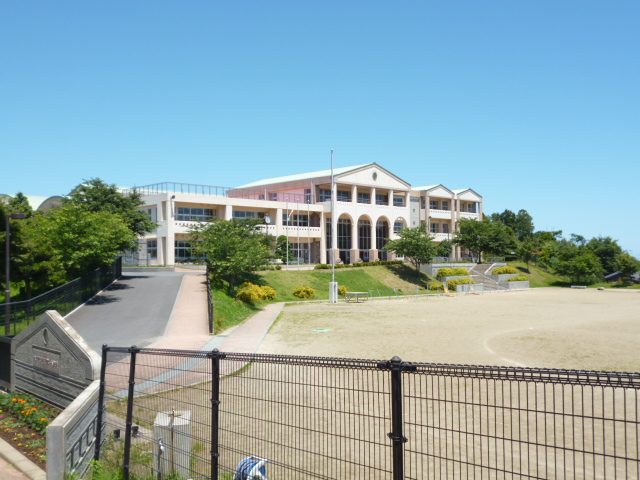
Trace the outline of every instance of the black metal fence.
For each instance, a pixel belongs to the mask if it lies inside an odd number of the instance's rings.
[[[396,358],[384,361],[206,352],[104,347],[103,356],[99,446],[96,453],[104,465],[123,469],[124,478],[168,478],[233,479],[238,465],[244,458],[251,465],[266,459],[266,472],[269,479],[424,479],[431,478],[588,479],[593,478],[636,479],[640,478],[640,373],[627,373],[409,363]],[[113,361],[124,353],[129,355],[124,361]]]
[[[20,330],[28,325],[47,310],[56,310],[64,316],[83,303],[121,276],[122,270],[122,260],[119,256],[112,265],[97,269],[93,272],[51,290],[45,293],[26,301],[10,302],[11,335],[17,334]],[[0,311],[5,312],[5,304],[0,304]]]

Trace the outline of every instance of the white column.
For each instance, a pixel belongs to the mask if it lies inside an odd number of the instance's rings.
[[[360,257],[359,252],[359,245],[358,224],[358,220],[353,220],[352,222],[351,235],[352,239],[351,244],[350,259],[352,264],[356,263]]]
[[[394,192],[393,190],[389,190],[389,194],[388,203],[389,206],[393,206],[393,202]]]
[[[329,259],[327,258],[326,231],[326,218],[324,212],[320,216],[320,263],[327,264]]]
[[[276,211],[275,228],[276,226],[276,237],[284,234],[283,221],[283,212],[282,208],[277,208]]]
[[[233,209],[232,205],[226,205],[225,208],[225,220],[231,220],[232,218],[232,213]]]
[[[376,189],[374,186],[371,190],[371,205],[376,205]]]
[[[358,186],[354,185],[352,187],[352,203],[357,203],[357,187]]]

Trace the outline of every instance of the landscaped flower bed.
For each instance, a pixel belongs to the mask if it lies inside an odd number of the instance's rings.
[[[39,466],[44,469],[46,465],[46,429],[50,422],[60,413],[59,409],[39,400],[31,395],[23,393],[0,393],[0,437],[9,443]]]

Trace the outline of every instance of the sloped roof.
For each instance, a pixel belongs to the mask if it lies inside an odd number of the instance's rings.
[[[61,203],[63,197],[58,195],[50,196],[45,196],[25,195],[29,204],[33,210],[38,210],[44,206],[49,202],[58,205]],[[11,199],[15,198],[16,194],[0,194],[0,198],[3,198],[6,203]]]
[[[298,174],[265,179],[255,182],[243,185],[235,188],[246,188],[255,187],[274,184],[323,177],[331,176],[331,169],[325,170]],[[333,170],[334,176],[350,172],[370,165],[375,165],[372,163],[370,164],[366,164],[346,167],[334,168]]]

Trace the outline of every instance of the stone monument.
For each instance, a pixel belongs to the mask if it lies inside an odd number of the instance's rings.
[[[65,408],[95,380],[100,376],[101,357],[86,342],[62,317],[57,311],[48,310],[32,324],[13,338],[11,345],[11,358],[12,362],[11,389],[22,391],[35,395],[48,402],[61,408]]]

